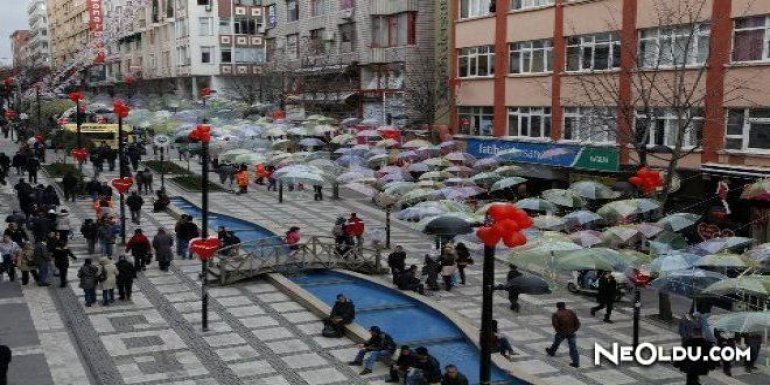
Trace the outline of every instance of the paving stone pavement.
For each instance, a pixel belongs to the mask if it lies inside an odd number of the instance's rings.
[[[58,339],[20,342],[16,350],[38,358],[37,367],[45,359],[51,378],[34,384],[132,384],[221,385],[240,384],[381,384],[386,377],[381,367],[372,375],[361,377],[346,364],[356,351],[353,341],[345,338],[332,340],[322,337],[320,319],[296,304],[270,284],[259,279],[224,287],[211,286],[210,332],[200,331],[200,264],[195,261],[175,261],[170,272],[161,272],[154,262],[135,282],[133,302],[117,302],[111,306],[83,307],[83,294],[77,287],[76,273],[86,255],[85,241],[77,235],[70,243],[79,260],[69,268],[70,285],[67,289],[24,287],[24,298],[8,295],[7,283],[0,284],[0,308],[23,302],[30,309],[44,309],[39,313],[33,313],[35,330],[39,336],[50,334]],[[633,367],[594,367],[590,365],[592,342],[629,341],[629,313],[619,310],[612,327],[585,316],[590,300],[560,292],[550,296],[522,296],[523,312],[515,314],[507,310],[505,298],[499,295],[495,309],[502,333],[508,335],[518,353],[512,364],[553,384],[683,384],[682,375],[671,367],[660,365],[652,369]],[[285,204],[279,205],[274,194],[253,186],[249,194],[238,196],[227,193],[212,193],[211,207],[214,211],[252,221],[278,233],[293,225],[301,226],[304,234],[329,235],[334,218],[355,211],[366,221],[369,228],[383,227],[384,214],[365,200],[345,192],[341,201],[313,202],[311,193],[287,193]],[[579,346],[584,367],[578,370],[567,367],[566,351],[562,351],[553,359],[544,356],[542,349],[550,343],[551,333],[549,315],[557,300],[565,300],[582,315],[584,326],[580,333]],[[478,325],[481,290],[479,265],[468,271],[469,284],[448,292],[433,293],[432,297]],[[416,257],[430,250],[433,242],[405,223],[394,221],[393,241],[405,245],[414,262],[420,264]],[[735,379],[714,372],[703,384],[768,383],[766,373],[747,375],[737,368]],[[143,213],[143,229],[150,238],[159,226],[173,228],[174,219],[165,213],[151,213],[149,201]],[[644,321],[643,339],[665,344],[675,344],[679,336],[666,328]],[[79,229],[81,219],[94,215],[88,199],[70,205],[73,229]],[[73,366],[78,380],[68,380],[60,369],[63,362]],[[171,195],[182,195],[197,203],[199,198],[167,183]],[[129,235],[136,226],[129,221],[127,225]],[[506,271],[501,270],[496,276],[502,280]],[[102,178],[111,178],[116,174],[107,172]],[[387,277],[381,277],[381,283],[388,285]],[[7,193],[0,201],[9,202]]]

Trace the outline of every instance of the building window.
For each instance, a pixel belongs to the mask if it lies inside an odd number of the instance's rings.
[[[309,52],[312,54],[322,54],[325,52],[324,29],[320,28],[321,29],[315,29],[310,31],[310,41]]]
[[[220,54],[221,62],[221,63],[226,64],[232,63],[232,52],[231,48],[227,47],[222,47],[220,48],[221,56]]]
[[[493,107],[458,107],[459,126],[461,127],[461,134],[470,135],[491,136],[493,129]]]
[[[354,7],[355,5],[355,1],[353,0],[339,0],[340,6],[339,4],[340,9],[350,9]]]
[[[553,56],[553,46],[551,40],[535,40],[537,41],[519,42],[510,44],[510,73],[534,73],[547,72],[552,70]]]
[[[239,35],[257,35],[260,31],[255,19],[251,18],[234,18],[234,34]]]
[[[209,17],[200,17],[199,20],[199,36],[209,36],[213,35],[213,18]]]
[[[658,108],[653,110],[646,114],[642,112],[637,112],[636,119],[636,128],[637,132],[643,132],[643,130],[649,130],[648,146],[657,146],[676,147],[678,132],[682,129],[686,129],[682,144],[682,148],[690,148],[698,146],[702,131],[703,121],[703,113],[702,109],[694,109],[687,111],[682,111],[679,115],[675,109]]]
[[[291,34],[286,36],[286,52],[288,57],[292,59],[298,58],[299,54],[299,38],[298,34]]]
[[[212,57],[213,47],[209,47],[205,46],[201,48],[201,63],[206,64],[211,64],[212,62]]]
[[[533,8],[540,7],[549,6],[554,4],[554,0],[511,0],[511,4],[510,9],[513,10],[517,10]]]
[[[549,138],[551,126],[551,109],[547,107],[508,107],[508,136],[536,138]]]
[[[460,4],[460,19],[479,17],[485,16],[490,14],[490,0],[459,0]]]
[[[311,0],[311,16],[320,16],[325,14],[326,12],[326,0]]]
[[[219,25],[219,29],[218,33],[221,35],[229,35],[233,33],[232,31],[231,22],[230,18],[220,18]]]
[[[770,60],[770,16],[760,16],[738,19],[735,22],[733,52],[732,61],[737,62],[760,61],[765,61]]]
[[[599,143],[612,143],[616,142],[617,134],[617,109],[613,107],[564,107],[564,120],[563,135],[565,140]]]
[[[235,48],[234,53],[234,58],[236,63],[264,63],[264,51],[260,48],[255,48]]]
[[[603,33],[590,35],[574,36],[567,38],[567,50],[566,71],[597,71],[614,69],[620,67],[620,39],[618,34],[614,32]]]
[[[706,24],[693,24],[667,28],[657,28],[644,30],[640,32],[639,53],[639,65],[644,68],[654,68],[671,66],[694,65],[700,65],[705,63],[709,52],[710,26]]]
[[[458,75],[460,78],[479,77],[486,77],[494,75],[494,69],[495,55],[493,46],[482,46],[480,47],[475,47],[463,48],[459,50],[458,61]]]
[[[346,53],[353,52],[356,46],[356,23],[348,23],[339,25],[340,43],[340,53]]]
[[[287,20],[288,22],[297,21],[299,18],[299,8],[298,1],[296,0],[288,0],[286,1],[287,7]]]
[[[197,0],[197,4],[200,5],[211,5],[210,0]]]
[[[415,44],[415,13],[411,12],[407,12],[393,15],[381,16],[374,16],[372,20],[372,47],[397,47]]]
[[[755,152],[770,152],[770,109],[729,109],[727,118],[725,149]]]

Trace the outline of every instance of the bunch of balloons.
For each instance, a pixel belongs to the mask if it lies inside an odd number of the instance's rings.
[[[630,183],[638,188],[646,194],[654,192],[657,188],[662,186],[663,183],[660,171],[653,171],[646,167],[641,167],[637,172],[635,176],[629,178],[629,183]]]
[[[514,247],[524,245],[527,241],[526,236],[520,231],[532,226],[533,222],[526,212],[512,204],[494,204],[488,209],[487,214],[489,220],[488,224],[478,229],[476,233],[477,237],[488,247],[495,247],[502,240],[507,247]]]
[[[114,103],[113,108],[114,113],[120,118],[123,119],[127,118],[129,114],[130,110],[128,106],[121,100],[119,100]]]

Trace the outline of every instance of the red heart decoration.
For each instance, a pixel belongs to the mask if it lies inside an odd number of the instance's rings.
[[[516,207],[510,204],[494,204],[487,210],[487,214],[494,220],[497,221],[501,221],[507,219],[513,219],[516,211]]]
[[[525,235],[519,231],[514,232],[506,235],[503,239],[504,244],[508,247],[514,247],[521,246],[526,244],[527,240]]]
[[[128,191],[133,184],[133,178],[131,177],[125,177],[123,178],[116,178],[111,181],[113,187],[117,189],[119,193],[124,194]]]
[[[198,141],[205,143],[210,142],[211,134],[211,126],[207,124],[200,124],[190,133],[189,137],[191,140]]]
[[[210,260],[219,248],[220,244],[218,237],[212,236],[207,239],[199,238],[195,238],[190,241],[189,248],[193,253],[199,256],[202,261],[206,261]]]
[[[70,153],[71,156],[78,161],[82,162],[86,160],[88,156],[88,152],[87,149],[83,148],[73,148]]]
[[[491,247],[495,247],[500,240],[501,236],[497,229],[491,226],[484,226],[479,228],[476,232],[477,237],[487,246]]]

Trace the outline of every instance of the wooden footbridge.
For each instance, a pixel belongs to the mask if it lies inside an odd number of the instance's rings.
[[[355,245],[345,250],[339,250],[332,237],[313,236],[291,249],[278,237],[265,238],[221,249],[209,264],[209,272],[220,285],[226,285],[265,274],[270,273],[293,273],[304,270],[341,268],[367,274],[381,274],[387,271],[382,265],[382,248],[369,248],[359,245]]]

